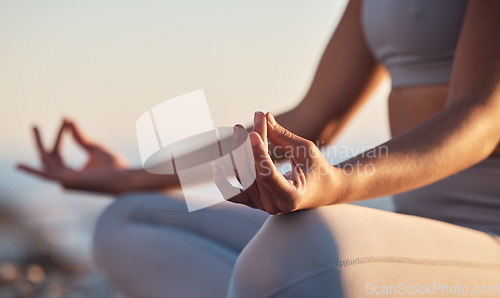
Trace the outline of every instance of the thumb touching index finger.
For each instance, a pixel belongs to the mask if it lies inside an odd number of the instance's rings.
[[[287,152],[294,151],[299,148],[303,146],[309,146],[310,141],[299,136],[294,134],[288,130],[277,123],[273,115],[269,111],[266,115],[268,125],[267,134],[272,143],[276,145],[281,147],[281,149]]]
[[[69,126],[72,135],[74,140],[81,146],[85,149],[90,149],[93,145],[93,143],[83,134],[78,126],[73,122],[68,121],[67,125]]]

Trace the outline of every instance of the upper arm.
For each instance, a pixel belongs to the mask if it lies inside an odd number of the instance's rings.
[[[323,54],[308,92],[298,107],[300,111],[300,118],[307,119],[314,119],[318,126],[315,130],[317,135],[331,119],[341,122],[349,118],[349,114],[356,110],[381,81],[385,73],[380,65],[373,56],[365,40],[361,20],[362,0],[350,0],[343,15]],[[337,122],[336,127],[342,126]]]
[[[500,119],[500,1],[496,0],[470,0],[468,6],[456,51],[450,84],[448,98],[448,104],[463,103],[477,107],[487,107],[489,112],[493,113],[491,117],[496,114],[496,119]]]

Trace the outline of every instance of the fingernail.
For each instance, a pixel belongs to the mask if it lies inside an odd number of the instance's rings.
[[[261,121],[262,119],[262,112],[258,111],[259,112],[255,112],[254,116],[254,120],[257,121]]]
[[[272,126],[275,126],[277,124],[275,119],[271,112],[268,112],[267,114],[267,118],[269,122]]]
[[[236,135],[240,135],[242,130],[242,127],[239,125],[235,125],[233,128],[233,134]]]

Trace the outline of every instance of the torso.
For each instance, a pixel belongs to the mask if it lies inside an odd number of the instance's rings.
[[[389,111],[391,130],[393,136],[401,133],[424,121],[445,108],[449,83],[453,64],[454,56],[467,6],[469,0],[404,0],[364,0],[361,19],[367,43],[373,54],[387,69],[391,76],[393,88],[389,98]],[[494,155],[500,156],[500,147],[496,148]]]
[[[486,232],[492,235],[500,235],[500,190],[498,183],[500,176],[500,151],[498,145],[491,157],[497,158],[488,158],[465,170],[429,185],[410,191],[393,195],[394,212],[433,219]],[[389,99],[389,111],[391,130],[394,135],[404,132],[439,112],[445,107],[448,85],[427,86],[396,88],[391,92]]]
[[[391,132],[393,136],[401,133],[417,125],[443,109],[446,104],[448,85],[433,85],[431,86],[418,86],[395,88],[391,91],[389,98],[389,113]],[[500,144],[491,156],[500,156]]]
[[[447,103],[449,85],[456,48],[467,6],[467,0],[364,0],[364,7],[362,21],[367,42],[375,58],[388,69],[391,76],[392,90],[389,99],[389,112],[392,135],[398,135],[416,126],[444,109]],[[474,166],[429,185],[408,192],[397,194],[393,197],[396,212],[430,218],[500,235],[500,221],[498,215],[500,208],[500,190],[497,182],[500,177],[500,158],[487,158]],[[492,156],[500,156],[500,151],[498,145]]]

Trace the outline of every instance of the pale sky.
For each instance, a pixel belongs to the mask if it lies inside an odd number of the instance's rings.
[[[24,1],[0,0],[0,132],[2,139],[2,153],[28,153],[32,146],[28,128],[34,123],[40,124],[48,136],[52,136],[61,116],[66,115],[75,118],[89,133],[115,146],[135,146],[135,120],[146,110],[167,99],[193,90],[204,89],[216,125],[232,125],[239,122],[249,123],[255,110],[280,112],[296,104],[307,89],[320,56],[344,9],[345,0],[292,1],[288,0],[263,1],[204,1],[200,0],[176,1]]]

